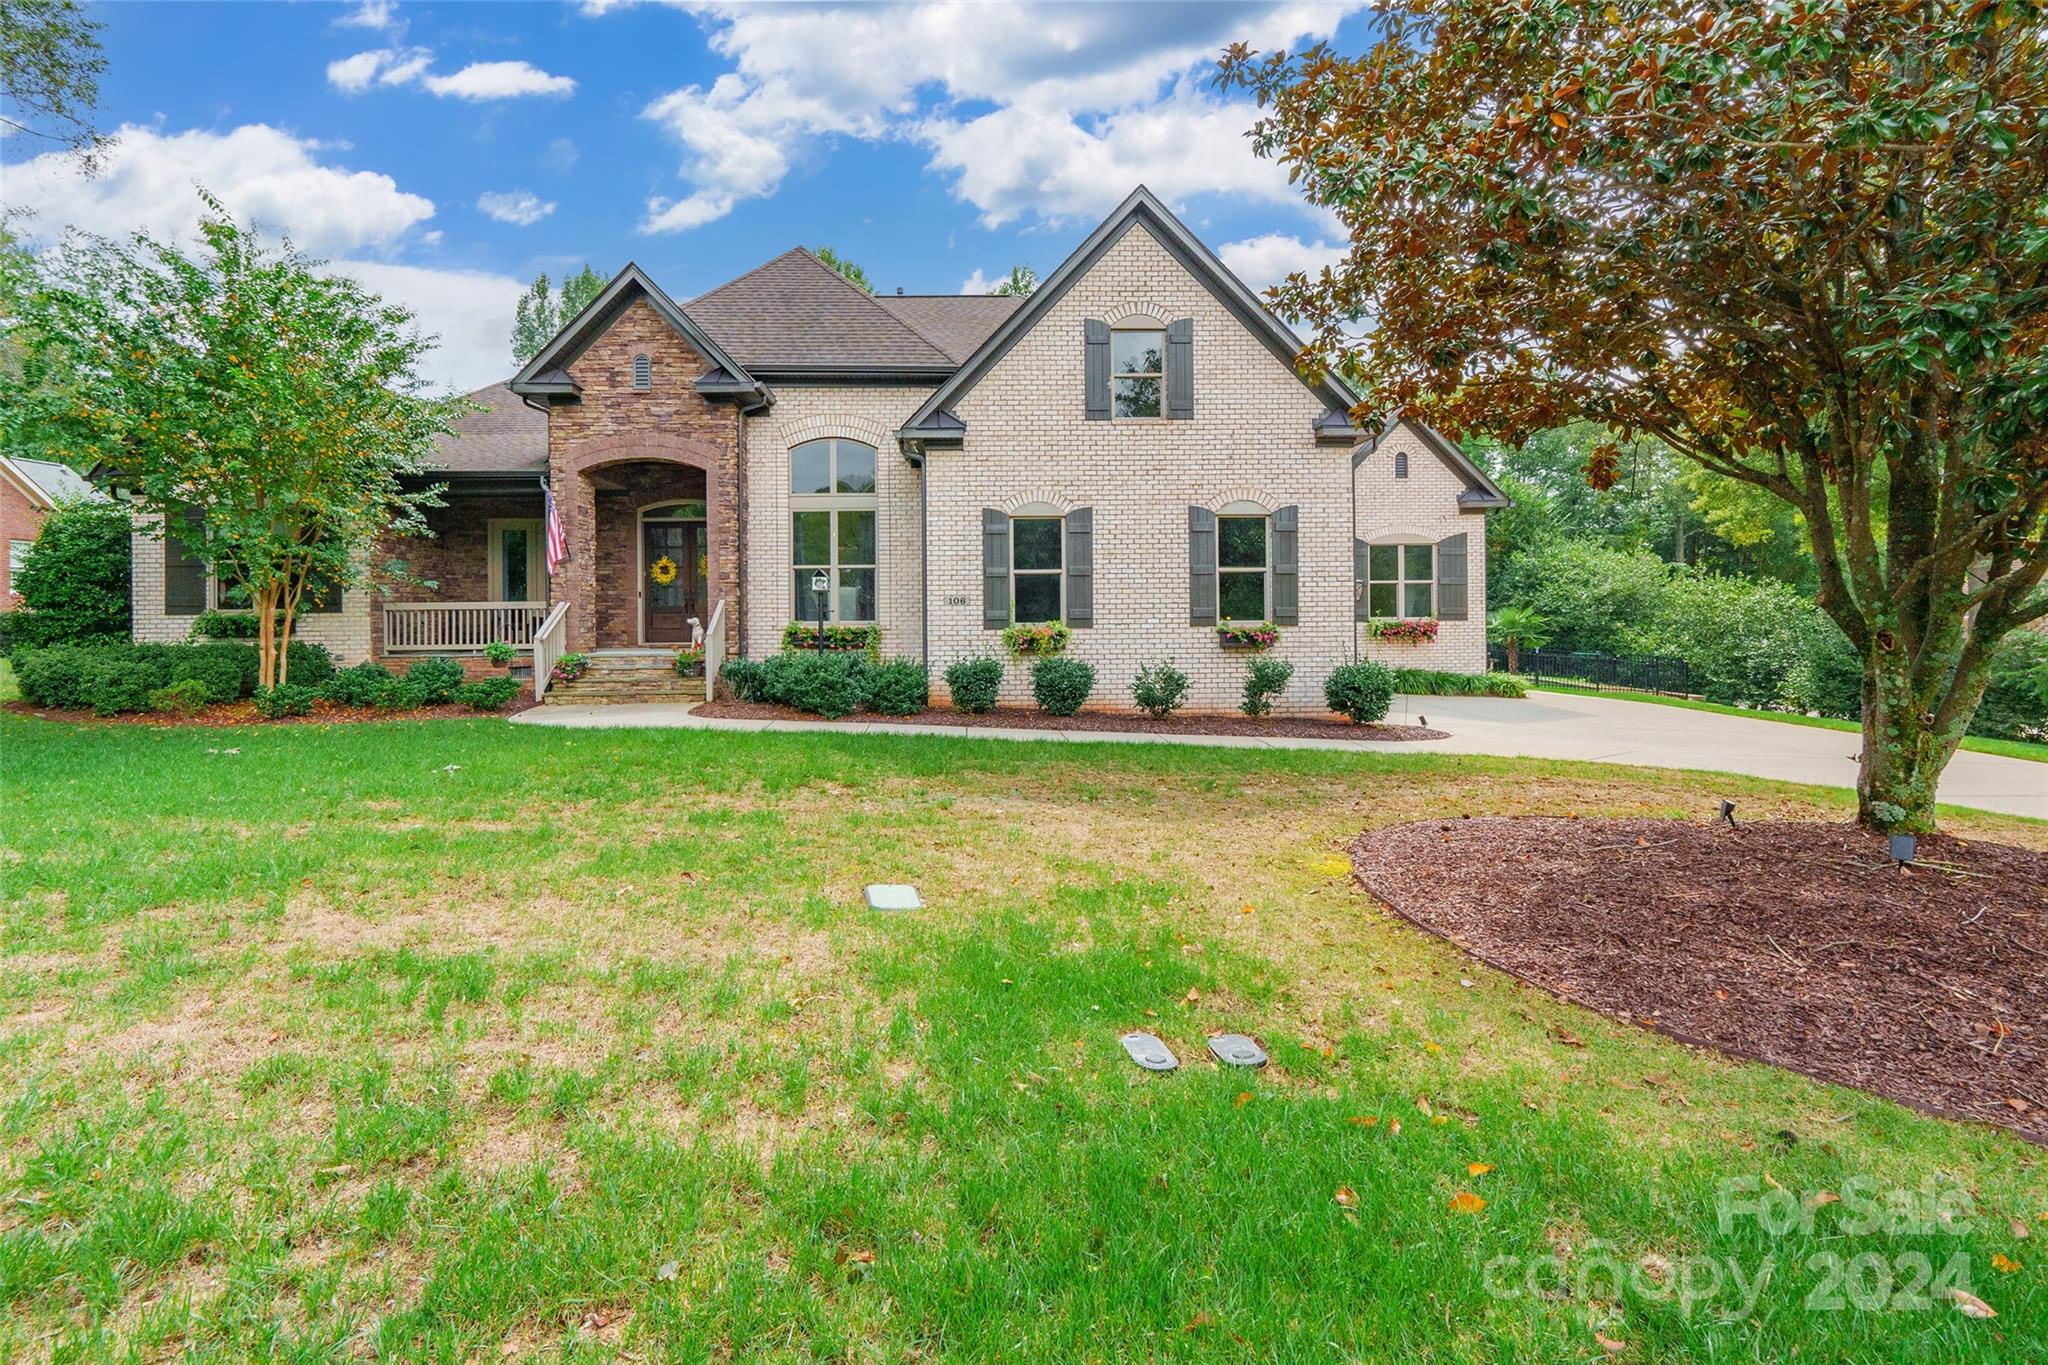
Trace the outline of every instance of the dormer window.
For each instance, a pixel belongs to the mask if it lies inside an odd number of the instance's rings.
[[[1113,414],[1116,419],[1160,418],[1163,414],[1163,402],[1166,330],[1163,326],[1144,320],[1133,320],[1114,329],[1111,335],[1111,381]]]
[[[651,359],[646,353],[634,355],[632,363],[632,389],[644,391],[651,389]]]

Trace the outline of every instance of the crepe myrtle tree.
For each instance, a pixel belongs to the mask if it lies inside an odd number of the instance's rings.
[[[76,237],[44,259],[23,307],[29,383],[0,398],[0,425],[11,440],[76,465],[92,465],[102,480],[126,491],[212,572],[245,588],[259,624],[260,684],[286,682],[289,639],[302,602],[366,580],[371,550],[386,533],[425,534],[422,508],[438,504],[439,487],[408,486],[461,404],[424,397],[416,368],[430,346],[406,309],[384,302],[349,279],[325,273],[290,247],[268,250],[237,225],[215,199],[206,197],[196,253],[138,234],[124,242]]]
[[[1869,828],[1930,830],[1936,784],[1980,701],[1999,639],[2042,614],[2048,492],[2048,61],[2042,4],[2019,0],[1683,4],[1637,0],[1406,0],[1391,7],[1369,52],[1257,55],[1238,45],[1221,60],[1220,83],[1253,91],[1263,109],[1249,135],[1258,154],[1284,163],[1310,202],[1342,219],[1351,249],[1337,265],[1278,285],[1277,303],[1312,329],[1302,366],[1344,374],[1377,410],[1410,406],[1451,429],[1514,439],[1579,418],[1658,438],[1708,470],[1773,495],[1801,514],[1818,570],[1818,601],[1861,653],[1863,722],[1858,818]],[[1617,477],[1613,448],[1592,451],[1585,472],[1597,487]]]

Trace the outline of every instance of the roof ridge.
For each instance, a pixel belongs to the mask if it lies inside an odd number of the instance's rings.
[[[803,246],[795,246],[776,255],[680,304],[685,311],[693,304],[729,288],[761,273],[777,263],[793,255],[810,255]]]
[[[955,363],[953,355],[936,340],[907,320],[899,317],[882,305],[871,290],[861,288],[836,269],[826,263],[809,248],[801,246],[793,249],[820,270],[824,272],[873,310],[925,343],[941,361],[950,364]]]

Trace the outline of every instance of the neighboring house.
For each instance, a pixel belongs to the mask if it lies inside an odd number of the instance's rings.
[[[998,647],[1009,621],[1063,620],[1074,630],[1069,652],[1097,666],[1096,702],[1123,706],[1139,666],[1170,657],[1193,678],[1190,707],[1228,710],[1240,699],[1244,662],[1218,645],[1218,622],[1271,620],[1281,628],[1275,654],[1297,665],[1281,708],[1317,713],[1328,670],[1358,656],[1468,672],[1484,669],[1485,513],[1506,498],[1453,444],[1412,419],[1355,428],[1347,389],[1296,375],[1297,339],[1149,192],[1140,187],[1029,297],[868,295],[799,248],[683,305],[630,264],[513,379],[470,396],[487,410],[462,418],[442,454],[447,506],[431,514],[433,538],[385,545],[418,579],[385,601],[354,590],[302,633],[351,658],[468,652],[500,637],[523,647],[550,621],[549,648],[627,651],[680,643],[718,617],[728,656],[773,654],[791,621],[878,624],[883,654],[929,660],[938,692],[946,663]],[[173,545],[136,551],[136,634],[170,638],[220,593]],[[1368,637],[1371,616],[1440,619],[1434,643],[1390,645]],[[544,551],[544,479],[558,504],[569,556],[550,579]],[[1028,698],[1027,669],[1010,668],[1005,696]]]
[[[41,531],[46,514],[62,501],[102,499],[103,495],[71,467],[50,461],[0,456],[0,539],[4,539],[6,554],[0,565],[0,608],[10,601],[15,577]]]

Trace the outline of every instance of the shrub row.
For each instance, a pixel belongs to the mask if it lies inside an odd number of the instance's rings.
[[[860,709],[892,715],[913,715],[929,706],[929,676],[924,665],[903,659],[876,664],[854,654],[792,650],[759,661],[733,660],[719,671],[738,700],[782,705],[828,718],[840,718]],[[1395,690],[1393,671],[1369,660],[1335,669],[1324,690],[1329,706],[1362,724],[1384,718]],[[1060,718],[1076,714],[1093,693],[1098,676],[1092,665],[1068,655],[1038,657],[1030,667],[1032,694],[1040,709]],[[979,655],[952,663],[943,674],[955,709],[970,714],[985,714],[997,705],[1004,668],[1001,658]],[[1167,660],[1140,669],[1130,688],[1134,703],[1149,715],[1163,720],[1184,704],[1189,687],[1189,676]],[[1242,709],[1252,717],[1270,714],[1274,701],[1293,677],[1293,664],[1261,656],[1248,665]]]
[[[34,705],[62,709],[90,708],[100,716],[147,710],[189,715],[206,705],[253,697],[259,713],[267,718],[310,713],[313,700],[323,697],[340,704],[402,710],[454,701],[481,710],[502,710],[517,694],[520,684],[506,676],[465,683],[463,667],[455,660],[431,658],[416,662],[401,676],[373,661],[338,671],[324,646],[295,640],[288,647],[287,683],[267,690],[258,689],[259,661],[256,649],[230,640],[188,644],[111,644],[63,646],[21,651],[14,662],[23,699]]]
[[[1416,695],[1484,696],[1525,698],[1529,688],[1519,677],[1502,673],[1470,674],[1411,668],[1395,668],[1394,673],[1395,692]]]

